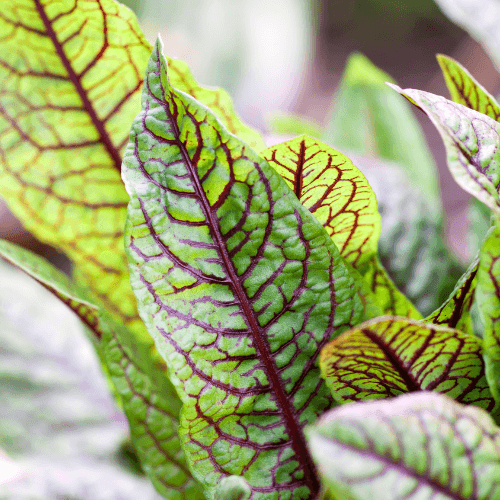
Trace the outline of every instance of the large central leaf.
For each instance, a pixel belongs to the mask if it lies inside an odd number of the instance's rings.
[[[130,199],[126,237],[132,284],[142,317],[169,366],[169,374],[183,402],[180,433],[188,459],[197,479],[205,485],[209,498],[223,475],[243,475],[252,489],[253,498],[275,498],[277,494],[292,498],[313,498],[319,485],[301,430],[332,404],[316,365],[318,352],[334,335],[359,321],[362,310],[353,282],[333,242],[317,220],[298,201],[281,177],[243,142],[228,132],[211,112],[188,95],[171,87],[167,78],[167,65],[158,42],[149,61],[144,87],[143,110],[134,121],[122,168]]]

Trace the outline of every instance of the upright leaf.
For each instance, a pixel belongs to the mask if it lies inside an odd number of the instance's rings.
[[[500,107],[494,97],[478,82],[474,78],[467,69],[455,60],[450,57],[438,53],[437,58],[444,76],[446,84],[450,93],[452,101],[484,114],[496,121],[500,120]]]
[[[411,303],[397,290],[378,260],[377,247],[381,224],[375,195],[363,174],[357,169],[347,157],[323,143],[308,137],[302,136],[264,150],[261,154],[285,180],[300,201],[324,227],[347,262],[360,272],[367,282],[371,300],[381,307],[382,313],[413,317],[420,320],[421,316]]]
[[[134,334],[105,316],[96,306],[89,302],[76,284],[44,259],[22,248],[0,239],[0,257],[17,266],[41,284],[75,312],[100,340],[98,347],[99,353],[113,382],[129,422],[132,441],[140,459],[141,464],[159,493],[171,500],[200,500],[204,498],[199,486],[192,478],[186,464],[177,433],[179,421],[180,402],[173,387],[165,376],[164,370],[152,359],[149,346],[137,342]]]
[[[445,302],[436,310],[424,320],[424,322],[458,329],[468,333],[473,333],[473,329],[470,317],[470,312],[474,297],[477,281],[477,272],[479,261],[478,257],[476,257],[462,277],[458,281],[453,291]]]
[[[437,4],[448,18],[468,32],[472,37],[482,44],[492,59],[498,69],[500,70],[500,37],[497,26],[500,20],[500,4],[495,0],[482,0],[480,4],[473,0],[436,0]]]
[[[393,84],[389,85],[426,113],[439,131],[446,148],[448,166],[457,183],[464,189],[484,203],[494,211],[500,214],[500,202],[498,192],[500,181],[500,151],[499,144],[500,124],[483,114],[469,109],[464,106],[452,102],[442,97],[418,90],[410,89],[403,90]]]
[[[438,54],[437,58],[442,70],[452,100],[469,108],[484,114],[498,122],[500,119],[500,107],[493,96],[486,91],[472,76],[465,68],[452,58]],[[473,198],[468,214],[469,224],[469,244],[472,252],[479,251],[480,245],[486,234],[490,226],[490,210],[482,203],[477,198]]]
[[[403,167],[413,183],[421,188],[438,206],[440,215],[437,169],[420,127],[409,106],[399,101],[388,90],[384,82],[394,82],[390,76],[375,66],[364,56],[355,52],[349,57],[339,89],[335,98],[330,120],[321,139],[342,152],[352,151],[362,155],[377,157],[398,162]]]
[[[321,371],[336,400],[341,403],[352,401],[393,397],[402,393],[426,390],[441,392],[463,403],[472,404],[491,410],[494,404],[485,375],[481,340],[457,330],[397,317],[383,317],[365,322],[338,337],[323,349],[320,359]]]
[[[441,395],[433,393],[403,395],[391,401],[369,402],[343,406],[332,410],[320,419],[314,427],[308,428],[307,435],[310,448],[324,482],[336,497],[352,500],[404,500],[408,499],[431,500],[497,500],[500,496],[500,464],[498,458],[498,450],[500,446],[500,431],[486,412],[478,408],[461,405]]]
[[[484,329],[483,339],[484,357],[486,368],[486,375],[492,392],[497,402],[500,402],[500,225],[496,221],[481,248],[476,297]]]
[[[243,475],[256,498],[268,499],[279,495],[313,499],[319,487],[301,429],[332,404],[316,366],[318,351],[330,338],[358,322],[362,310],[353,283],[334,244],[319,223],[303,208],[278,174],[239,139],[229,133],[208,109],[169,84],[165,59],[158,41],[149,63],[144,87],[143,110],[134,121],[123,164],[123,174],[130,197],[126,234],[132,285],[137,297],[141,315],[169,366],[170,376],[183,402],[180,435],[195,477],[205,485],[210,499],[223,476]]]

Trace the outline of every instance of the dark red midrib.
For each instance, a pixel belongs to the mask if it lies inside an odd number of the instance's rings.
[[[402,365],[400,360],[391,348],[376,335],[374,335],[371,331],[367,329],[362,329],[362,333],[366,336],[380,348],[389,359],[389,360],[405,383],[408,388],[408,392],[413,392],[420,391],[421,387],[414,381],[404,369]]]
[[[300,145],[300,149],[299,154],[297,165],[297,169],[295,173],[295,184],[294,189],[296,197],[300,200],[302,195],[303,181],[303,172],[305,160],[305,151],[306,149],[304,140],[302,140]]]
[[[290,403],[284,391],[269,351],[263,339],[252,309],[247,297],[236,274],[218,227],[218,221],[216,221],[199,179],[196,174],[196,170],[180,138],[180,132],[176,122],[167,104],[165,110],[170,119],[183,158],[191,173],[191,177],[200,196],[204,211],[208,220],[209,227],[216,241],[232,284],[248,322],[261,359],[271,380],[271,386],[276,396],[292,441],[292,446],[297,456],[298,461],[304,466],[305,482],[311,490],[312,498],[316,496],[320,488],[312,458],[307,448],[304,437],[290,409]],[[162,55],[158,53],[158,60],[161,61]]]
[[[79,77],[75,72],[60,43],[55,32],[52,27],[52,24],[39,0],[34,0],[35,5],[49,37],[52,41],[55,49],[67,72],[70,80],[74,86],[81,100],[85,110],[88,114],[99,135],[99,139],[102,143],[113,161],[115,169],[120,173],[122,158],[120,152],[113,144],[105,128],[102,120],[100,120],[82,85]]]

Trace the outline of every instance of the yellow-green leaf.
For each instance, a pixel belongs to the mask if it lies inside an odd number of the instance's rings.
[[[264,150],[262,154],[285,180],[302,203],[324,227],[336,245],[344,259],[362,275],[367,284],[367,291],[361,290],[367,301],[373,301],[380,306],[382,313],[413,317],[417,319],[422,318],[414,307],[396,288],[378,260],[377,247],[381,226],[375,195],[363,174],[357,169],[347,157],[318,140],[306,136],[302,136]]]
[[[393,316],[379,318],[365,322],[339,336],[323,349],[320,358],[321,371],[335,399],[341,403],[370,399],[393,397],[403,393],[425,390],[441,392],[463,403],[472,404],[491,410],[495,404],[485,376],[481,339],[457,330]]]

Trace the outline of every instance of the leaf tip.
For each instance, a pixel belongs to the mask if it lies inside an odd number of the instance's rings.
[[[402,94],[403,90],[397,85],[393,83],[389,82],[386,81],[385,84],[387,85],[397,92],[401,94]]]

